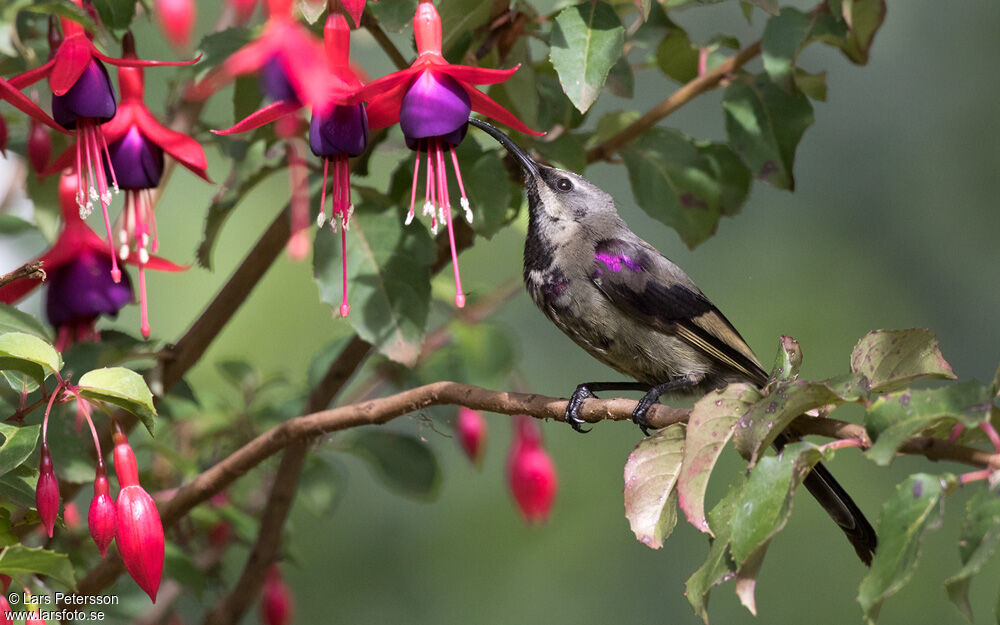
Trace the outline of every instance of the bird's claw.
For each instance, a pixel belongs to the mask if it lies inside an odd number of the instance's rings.
[[[650,436],[649,428],[653,427],[649,422],[647,418],[647,414],[652,405],[653,402],[647,399],[647,397],[643,397],[638,403],[632,414],[632,419],[635,424],[637,424],[645,436]]]
[[[586,433],[590,432],[592,428],[583,428],[582,424],[587,423],[580,415],[584,399],[592,398],[596,398],[592,391],[585,385],[579,385],[572,394],[567,406],[564,416],[564,421],[570,425],[574,430],[580,433]]]

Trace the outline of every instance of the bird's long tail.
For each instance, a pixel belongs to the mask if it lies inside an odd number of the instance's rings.
[[[824,465],[818,463],[805,478],[803,484],[845,534],[859,557],[866,565],[870,566],[877,546],[877,534],[863,513],[844,489],[834,478]],[[779,450],[791,440],[784,432],[775,442],[775,447]]]

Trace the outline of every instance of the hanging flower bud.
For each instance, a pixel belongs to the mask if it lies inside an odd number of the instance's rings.
[[[480,463],[487,433],[487,423],[480,412],[466,407],[460,407],[456,424],[456,430],[462,447],[471,461],[475,463]]]
[[[235,13],[236,21],[241,24],[244,24],[250,20],[256,7],[257,0],[228,0],[228,4],[231,6]]]
[[[94,482],[94,495],[89,510],[88,521],[90,534],[100,552],[102,557],[106,556],[107,550],[114,538],[116,530],[115,514],[115,504],[110,495],[109,481],[106,475],[103,464],[98,464],[97,475]]]
[[[69,501],[64,507],[63,514],[65,526],[71,530],[79,529],[81,522],[80,514],[75,502]]]
[[[160,25],[167,39],[177,48],[186,48],[189,43],[196,17],[196,7],[193,0],[156,0],[154,5]]]
[[[41,449],[39,475],[36,487],[36,508],[49,538],[53,536],[54,525],[59,511],[60,499],[58,481],[54,473],[54,467],[47,444],[43,443]]]
[[[541,445],[540,432],[527,416],[518,416],[515,422],[515,437],[508,456],[508,480],[513,496],[525,519],[529,523],[547,520],[558,486],[554,464]]]
[[[293,608],[293,603],[290,590],[284,583],[277,565],[273,565],[270,569],[262,591],[261,610],[261,621],[267,625],[287,625],[292,622]]]
[[[211,528],[209,532],[209,543],[213,546],[219,548],[225,547],[228,543],[232,534],[232,525],[228,519],[220,518]],[[224,507],[228,504],[228,497],[225,491],[221,491],[213,496],[210,501],[211,506],[216,509],[220,509]]]
[[[13,625],[14,623],[13,617],[11,613],[10,605],[6,597],[6,590],[4,590],[4,594],[0,595],[0,624],[5,625]]]
[[[28,158],[31,165],[36,174],[40,176],[46,169],[50,159],[52,148],[51,136],[49,130],[42,124],[32,119],[30,126],[27,147]]]
[[[162,575],[165,548],[163,527],[155,503],[147,492],[140,486],[135,456],[123,432],[119,430],[114,433],[114,465],[120,487],[116,507],[116,540],[119,552],[127,570],[136,583],[155,601]]]

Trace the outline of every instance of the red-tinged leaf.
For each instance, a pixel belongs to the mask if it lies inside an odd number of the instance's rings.
[[[472,87],[462,85],[466,92],[469,96],[472,110],[508,126],[520,132],[534,136],[541,136],[546,133],[532,130],[523,123],[512,113],[480,91]]]
[[[253,130],[291,114],[299,110],[301,106],[293,102],[283,101],[279,101],[268,105],[254,112],[238,122],[231,127],[223,130],[212,130],[212,134],[223,135],[237,134]]]
[[[69,37],[59,46],[53,59],[52,71],[49,75],[49,83],[52,93],[56,95],[64,95],[75,84],[92,60],[94,48],[82,33],[80,35]]]
[[[732,384],[724,389],[709,393],[696,403],[690,415],[682,467],[677,486],[680,506],[689,522],[702,532],[712,533],[705,515],[704,499],[710,474],[724,447],[732,437],[734,428],[738,419],[760,395],[758,390],[748,384]]]
[[[206,181],[211,182],[206,172],[207,162],[204,150],[198,142],[185,134],[174,131],[164,126],[144,107],[135,110],[137,124],[141,133],[161,148],[168,154],[182,165]]]
[[[458,65],[449,65],[436,70],[441,73],[449,76],[460,82],[482,85],[490,85],[504,82],[510,78],[519,68],[520,64],[510,69],[495,69]]]
[[[921,377],[929,377],[937,379],[956,379],[952,369],[941,353],[937,339],[930,330],[913,328],[906,330],[878,330],[870,332],[858,342],[851,355],[851,367],[854,372],[864,375],[870,382],[872,391],[888,391],[900,388]]]
[[[659,431],[639,443],[626,462],[624,473],[624,491],[625,513],[631,528],[640,542],[653,549],[662,547],[664,539],[670,534],[677,521],[676,503],[673,491],[682,465],[686,427],[682,424],[675,424]]]
[[[36,120],[54,129],[66,134],[70,134],[67,130],[58,124],[30,99],[15,88],[8,82],[0,78],[0,98],[7,101],[15,107]]]

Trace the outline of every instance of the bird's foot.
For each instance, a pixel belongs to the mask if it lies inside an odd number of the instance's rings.
[[[659,394],[654,395],[652,390],[640,399],[632,414],[632,420],[641,430],[646,437],[650,436],[649,430],[652,426],[647,419],[647,414],[652,405],[659,399]]]
[[[583,400],[596,397],[587,384],[580,384],[575,389],[568,403],[566,411],[564,415],[564,420],[576,431],[582,433],[589,433],[591,429],[581,427],[585,422],[579,414],[582,408]]]

